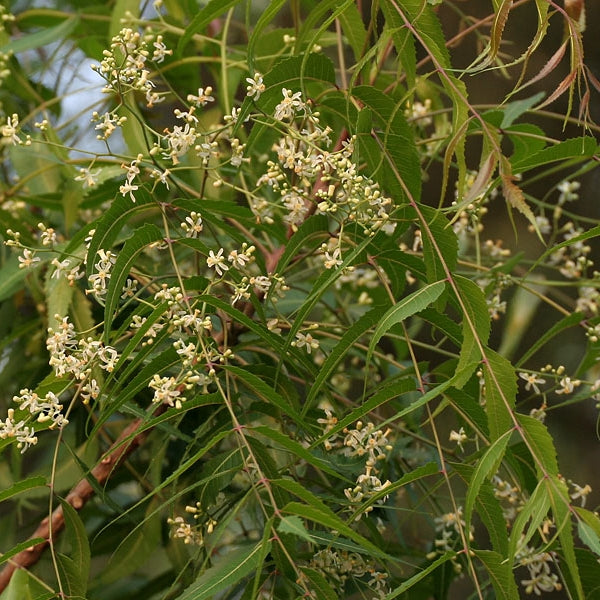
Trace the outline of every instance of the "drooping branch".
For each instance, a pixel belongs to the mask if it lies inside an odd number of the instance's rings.
[[[54,541],[57,535],[64,529],[65,523],[62,505],[58,506],[49,517],[44,518],[32,535],[30,539],[41,538],[45,540],[22,551],[13,557],[0,572],[0,594],[7,587],[15,570],[19,568],[28,568],[37,563],[50,543],[51,536]],[[144,418],[138,418],[131,422],[121,433],[117,439],[110,447],[98,464],[91,470],[90,474],[101,487],[106,483],[114,469],[120,465],[138,448],[143,444],[154,427],[150,427],[135,434],[144,425]],[[78,512],[94,496],[94,490],[88,479],[84,478],[73,487],[65,499]],[[167,407],[163,404],[158,407],[153,416],[157,416],[165,411]]]

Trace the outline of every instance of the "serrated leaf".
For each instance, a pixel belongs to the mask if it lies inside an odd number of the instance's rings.
[[[385,596],[384,596],[382,600],[392,600],[406,592],[416,584],[449,560],[453,559],[457,554],[453,552],[448,552],[434,561],[426,567],[418,570],[417,573],[404,582]]]
[[[108,562],[103,572],[97,576],[102,586],[122,578],[132,573],[147,562],[150,556],[155,550],[161,540],[162,519],[160,513],[155,511],[155,504],[150,503],[146,512],[143,522],[139,524],[131,531],[123,534],[123,538]]]
[[[76,510],[67,502],[63,500],[61,503],[65,524],[65,536],[71,546],[70,557],[65,557],[63,562],[69,575],[69,587],[72,595],[78,595],[85,598],[91,562],[91,556],[90,547],[84,524]]]
[[[591,158],[597,150],[598,145],[595,139],[590,136],[583,136],[581,137],[568,139],[526,157],[521,160],[514,163],[513,168],[514,173],[521,173],[533,168],[554,162],[563,161],[570,159],[577,161]]]
[[[333,590],[321,572],[307,567],[300,567],[303,573],[311,584],[311,589],[316,595],[317,600],[339,600],[339,596],[336,591]]]
[[[11,487],[0,492],[0,502],[31,489],[39,487],[45,487],[47,483],[45,476],[34,476],[18,482],[11,486]]]
[[[499,600],[519,600],[519,592],[514,577],[511,563],[505,560],[504,557],[496,552],[484,550],[473,550],[475,556],[483,563],[490,577],[495,593],[495,598]]]
[[[46,538],[39,537],[26,540],[17,544],[12,548],[2,553],[0,557],[0,564],[2,564],[21,552],[26,549],[41,543],[45,543],[47,542]],[[0,597],[3,600],[3,596]]]
[[[540,478],[550,475],[557,476],[559,471],[557,460],[556,450],[553,439],[545,425],[540,421],[527,415],[517,414],[515,416],[519,424],[522,428],[522,433],[534,457],[536,470]]]
[[[512,526],[512,530],[509,539],[508,557],[510,564],[514,563],[516,553],[519,548],[525,548],[528,542],[533,536],[546,517],[550,508],[550,496],[548,493],[546,480],[541,480],[529,498],[518,514]]]
[[[277,527],[277,530],[283,533],[288,533],[312,543],[314,541],[304,526],[303,520],[299,517],[295,516],[286,516],[282,517]]]
[[[510,362],[491,350],[487,350],[483,367],[485,384],[486,408],[491,442],[496,440],[512,427],[513,423],[511,413],[515,404],[517,389],[515,372]]]
[[[403,299],[385,313],[381,319],[373,334],[369,345],[366,362],[370,363],[375,347],[379,341],[392,327],[429,306],[439,298],[445,288],[445,281],[437,281],[437,282],[429,284],[410,294]]]
[[[392,195],[396,205],[409,200],[416,202],[420,201],[421,189],[421,175],[419,159],[414,140],[414,136],[404,116],[404,109],[400,103],[396,103],[382,92],[371,86],[359,86],[352,89],[352,95],[357,98],[367,107],[371,110],[374,116],[374,129],[363,136],[359,135],[359,142],[366,135],[367,139],[371,139],[371,134],[375,136],[378,142],[380,159],[378,164],[372,164],[370,176],[377,180],[383,185],[384,191]]]
[[[203,572],[199,578],[178,597],[179,600],[205,600],[212,598],[221,591],[228,589],[246,576],[254,572],[259,564],[259,557],[265,554],[265,544],[261,542],[255,546],[243,547],[228,553],[212,567]],[[267,552],[271,542],[266,542]]]
[[[321,392],[321,387],[329,378],[346,354],[350,351],[353,346],[367,331],[380,322],[385,311],[385,307],[376,307],[363,315],[346,331],[340,340],[329,354],[322,365],[316,378],[310,389],[308,396],[306,400],[306,404],[311,405],[316,396]]]
[[[35,33],[25,34],[18,38],[12,40],[0,48],[0,53],[5,54],[11,53],[16,54],[26,51],[42,47],[60,40],[68,39],[69,35],[73,32],[79,23],[79,17],[74,15],[67,18],[61,23],[53,27],[45,27]]]
[[[479,495],[480,489],[483,484],[491,474],[495,474],[503,457],[510,438],[513,432],[509,430],[489,446],[476,464],[471,478],[468,485],[465,503],[465,530],[470,532],[470,527],[474,505]]]
[[[530,97],[509,103],[504,106],[504,112],[502,121],[500,127],[503,129],[510,127],[519,117],[528,111],[539,101],[544,97],[545,93],[543,90]]]
[[[163,232],[153,224],[147,223],[136,230],[131,237],[127,239],[122,250],[120,251],[114,264],[105,299],[104,324],[106,342],[111,332],[111,325],[122,291],[124,285],[132,267],[139,253],[148,245],[163,239]]]

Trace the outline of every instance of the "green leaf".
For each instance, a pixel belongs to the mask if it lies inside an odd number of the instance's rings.
[[[119,253],[113,268],[106,296],[104,316],[105,339],[106,343],[111,333],[111,326],[114,315],[119,302],[123,287],[134,263],[139,253],[147,246],[152,243],[163,239],[163,232],[153,224],[147,223],[136,230],[132,236],[126,240],[124,247]]]
[[[246,546],[227,553],[210,568],[203,572],[198,579],[179,596],[177,600],[206,600],[214,597],[220,592],[228,589],[246,576],[254,572],[260,563],[259,558],[265,554],[265,546],[262,542],[254,546]],[[270,541],[265,545],[270,548]]]
[[[455,274],[454,281],[459,294],[457,306],[463,315],[462,329],[463,339],[460,349],[459,362],[456,369],[464,374],[461,379],[454,387],[460,388],[469,379],[482,358],[481,349],[486,346],[491,328],[490,317],[485,297],[480,287],[473,281]]]
[[[438,281],[447,278],[447,273],[453,273],[456,269],[458,254],[458,239],[449,222],[442,212],[424,205],[419,205],[418,210],[420,214],[423,248],[423,253],[428,281]]]
[[[375,556],[382,557],[387,556],[377,546],[345,524],[341,519],[330,510],[324,511],[318,508],[297,502],[290,502],[280,510],[282,512],[300,516],[317,523],[337,532],[342,535],[351,539],[369,551]]]
[[[304,425],[304,420],[294,407],[289,404],[283,396],[257,376],[245,369],[231,365],[223,365],[222,368],[236,377],[239,382],[243,383],[246,387],[254,392],[260,397],[269,402],[294,419],[298,425]]]
[[[359,318],[345,333],[327,357],[325,361],[321,366],[318,374],[314,382],[310,388],[310,391],[306,400],[306,404],[310,406],[318,394],[321,393],[321,387],[329,378],[344,357],[352,348],[355,343],[371,328],[381,321],[382,316],[385,311],[385,307],[376,307],[371,310]]]
[[[482,562],[490,576],[490,580],[495,592],[495,598],[499,600],[519,600],[519,592],[513,575],[512,564],[502,556],[496,552],[485,550],[473,550],[475,556]]]
[[[94,272],[97,252],[101,249],[109,251],[120,232],[127,223],[135,214],[156,206],[155,202],[151,196],[142,190],[138,190],[136,197],[136,202],[133,202],[129,196],[125,197],[119,195],[111,204],[109,208],[104,214],[96,223],[95,228],[95,232],[89,246],[87,254],[87,274],[88,278]]]
[[[513,424],[512,412],[516,399],[517,387],[514,369],[508,360],[491,350],[487,350],[483,367],[485,385],[486,407],[490,436],[492,442],[502,436]]]
[[[359,134],[359,141],[366,136],[369,140],[373,134],[379,142],[379,165],[372,164],[370,176],[380,181],[385,191],[393,196],[395,204],[401,204],[402,200],[418,202],[421,194],[421,173],[419,159],[414,141],[414,136],[404,116],[404,110],[401,103],[396,103],[382,92],[371,86],[359,86],[352,89],[352,95],[370,109],[375,117],[373,129],[364,134]]]
[[[321,572],[310,568],[301,566],[300,568],[303,573],[311,584],[311,591],[314,591],[317,595],[317,600],[339,600],[339,596],[336,591],[333,590]]]
[[[559,472],[555,446],[552,437],[543,423],[536,419],[527,415],[515,414],[517,420],[522,429],[522,434],[533,456],[538,477],[543,478],[549,475],[557,476]]]
[[[546,492],[550,499],[553,515],[553,521],[557,531],[560,543],[562,558],[561,564],[565,566],[569,574],[570,590],[571,594],[581,600],[585,598],[576,558],[571,513],[570,501],[566,484],[564,480],[554,475],[544,480],[546,487]]]
[[[12,296],[21,286],[23,281],[31,271],[31,268],[19,268],[19,264],[17,256],[12,256],[0,268],[0,302]],[[35,263],[38,265],[41,263]]]
[[[415,291],[407,296],[391,308],[384,314],[374,332],[370,342],[366,360],[367,364],[370,362],[376,345],[384,334],[388,332],[392,327],[424,309],[436,301],[445,289],[445,281],[437,281],[437,282],[429,284]]]
[[[65,523],[65,536],[71,547],[70,552],[70,556],[60,555],[61,559],[59,565],[66,579],[66,586],[71,596],[79,596],[84,598],[86,593],[91,561],[91,556],[89,543],[84,525],[76,510],[67,501],[61,500],[61,504]]]
[[[519,548],[524,548],[547,516],[550,506],[550,496],[548,492],[546,480],[542,480],[538,484],[533,492],[519,513],[513,524],[511,533],[509,539],[508,558],[510,563],[514,563],[516,553]]]
[[[0,559],[0,564],[2,564],[21,552],[26,549],[41,543],[45,543],[48,541],[44,538],[40,537],[29,539],[19,543],[9,550],[1,554]],[[4,600],[3,596],[0,597]]]
[[[521,173],[533,168],[554,162],[565,161],[572,158],[575,162],[581,160],[590,159],[596,151],[598,146],[596,140],[590,136],[583,136],[578,138],[571,138],[526,157],[519,161],[514,163],[513,168],[513,173]]]
[[[132,573],[146,563],[160,542],[163,519],[160,513],[155,511],[155,502],[149,504],[142,522],[136,526],[133,530],[123,534],[123,538],[110,559],[104,570],[97,577],[101,586],[118,580]]]
[[[508,533],[504,516],[499,501],[496,497],[491,483],[486,480],[482,484],[475,500],[475,507],[480,517],[488,532],[494,550],[503,556],[506,556],[508,551]],[[458,473],[466,485],[473,476],[474,468],[469,465],[458,463],[450,463],[454,471]]]
[[[265,28],[275,17],[286,3],[287,0],[271,0],[265,7],[253,29],[252,34],[248,42],[247,51],[248,67],[251,72],[250,74],[251,78],[256,70],[255,63],[255,47]]]
[[[503,118],[500,127],[503,129],[510,127],[519,117],[528,111],[533,106],[545,96],[545,91],[541,91],[530,97],[509,103],[504,108]]]
[[[1,502],[21,493],[28,490],[39,487],[45,487],[47,484],[47,479],[43,476],[35,476],[23,480],[16,483],[9,488],[0,492],[0,502]]]
[[[302,445],[276,429],[264,426],[257,426],[252,428],[252,431],[259,433],[285,448],[297,459],[306,461],[306,462],[336,478],[345,479],[328,464],[328,463],[312,454]]]
[[[277,526],[277,530],[283,533],[289,533],[307,541],[313,543],[313,539],[304,526],[304,524],[301,518],[296,516],[286,516],[281,518],[279,525]]]
[[[406,592],[416,584],[449,560],[453,559],[457,554],[453,552],[448,552],[434,561],[426,567],[418,570],[417,573],[404,582],[399,586],[383,597],[383,600],[392,600],[397,597]]]
[[[22,52],[39,48],[60,40],[68,39],[69,35],[75,30],[79,23],[79,17],[74,15],[69,17],[59,24],[53,27],[43,27],[40,31],[33,33],[24,35],[11,41],[0,48],[0,53],[5,54],[9,53],[18,54]]]
[[[496,473],[504,455],[507,446],[513,431],[509,430],[489,446],[477,463],[475,467],[467,489],[467,493],[465,503],[465,530],[469,532],[472,518],[473,509],[480,492],[480,488],[490,475]]]
[[[589,548],[594,551],[596,555],[600,557],[600,518],[593,512],[581,507],[573,507],[573,508],[580,520],[578,520],[578,530],[580,537]]]

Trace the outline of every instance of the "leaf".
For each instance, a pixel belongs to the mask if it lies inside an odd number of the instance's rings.
[[[490,438],[492,442],[498,439],[513,425],[512,412],[515,402],[517,391],[516,379],[513,367],[509,361],[491,350],[486,350],[483,368],[485,383],[486,409],[488,419]]]
[[[503,118],[500,127],[503,129],[510,127],[519,117],[528,111],[539,101],[544,97],[545,93],[543,90],[530,97],[509,103],[504,108]]]
[[[33,33],[24,35],[11,41],[0,48],[0,53],[5,54],[11,53],[18,54],[22,52],[39,48],[60,40],[68,39],[69,35],[75,30],[79,23],[79,17],[74,15],[67,18],[61,23],[53,27],[43,27],[40,31]]]
[[[597,528],[593,528],[581,519],[578,523],[578,533],[580,538],[596,555],[600,557],[600,537]]]
[[[67,501],[61,500],[61,504],[65,523],[65,535],[71,547],[70,552],[70,556],[60,555],[61,559],[59,563],[67,580],[67,587],[71,596],[76,596],[85,597],[90,570],[91,558],[90,547],[84,525],[76,510]]]
[[[478,365],[482,357],[481,350],[487,343],[491,328],[490,317],[485,297],[480,287],[470,279],[455,275],[454,280],[458,293],[457,301],[459,310],[463,315],[462,329],[463,337],[460,349],[459,360],[456,371],[462,374],[460,380],[456,382],[455,387],[459,388],[467,382]]]
[[[555,474],[543,481],[546,483],[546,491],[552,505],[553,521],[557,531],[560,542],[562,558],[561,565],[568,570],[571,594],[582,600],[585,598],[576,558],[571,515],[571,510],[566,482]]]
[[[429,284],[410,294],[387,311],[382,317],[371,338],[366,360],[367,364],[370,362],[376,345],[384,334],[388,332],[393,326],[424,309],[437,300],[445,288],[445,281],[437,281],[437,282]]]
[[[16,483],[9,488],[2,491],[0,491],[0,502],[1,502],[21,493],[28,490],[39,487],[45,487],[47,483],[45,476],[35,476],[23,480]]]
[[[290,438],[276,429],[264,426],[254,426],[252,431],[259,433],[285,448],[296,458],[303,460],[317,468],[327,473],[333,477],[345,479],[326,462],[310,453],[306,448],[294,440]]]
[[[527,415],[515,414],[517,420],[522,429],[522,434],[533,456],[538,477],[548,477],[548,475],[557,476],[559,472],[557,460],[556,451],[552,437],[543,423],[536,419]]]
[[[329,378],[344,357],[351,350],[353,346],[368,330],[381,321],[382,316],[385,311],[385,307],[376,307],[371,310],[360,317],[344,334],[340,340],[329,354],[327,358],[320,368],[317,376],[314,382],[310,387],[310,391],[306,400],[306,404],[310,406],[316,397],[321,391],[321,387]]]
[[[347,525],[336,515],[329,510],[325,512],[318,508],[297,502],[290,502],[280,510],[282,512],[300,516],[317,523],[337,532],[342,535],[351,539],[372,553],[373,556],[382,557],[386,556],[376,545],[352,529]]]
[[[509,540],[508,557],[510,564],[514,563],[516,553],[519,548],[524,548],[547,516],[550,505],[550,496],[548,493],[546,480],[541,480],[530,497],[520,511],[513,524]]]
[[[455,552],[448,552],[434,561],[426,567],[418,570],[417,573],[404,582],[385,596],[384,596],[382,600],[392,600],[396,598],[407,591],[420,581],[426,577],[440,566],[457,556]]]
[[[111,204],[109,208],[100,219],[96,221],[94,234],[90,242],[87,254],[87,276],[89,277],[94,271],[96,260],[96,255],[99,249],[107,250],[111,249],[113,244],[120,232],[127,223],[135,214],[156,206],[152,197],[143,190],[139,189],[137,193],[136,198],[136,202],[133,202],[129,196],[125,197],[119,195]]]
[[[568,139],[526,157],[514,163],[513,168],[514,173],[521,173],[533,168],[554,162],[563,161],[570,159],[577,161],[591,158],[597,150],[597,142],[592,136],[583,136],[581,137]]]
[[[249,39],[247,48],[248,66],[252,77],[256,71],[255,62],[255,47],[265,28],[276,16],[286,2],[286,0],[272,0],[266,5],[253,29],[252,34]]]
[[[448,274],[455,272],[458,255],[458,239],[449,222],[442,212],[424,205],[418,205],[418,217],[421,225],[423,245],[423,254],[426,267],[427,281],[438,281],[447,278]]]
[[[485,550],[474,550],[474,555],[482,562],[490,576],[490,580],[495,592],[495,598],[499,600],[519,600],[519,592],[514,577],[512,569],[512,565],[509,561],[505,560],[503,556],[496,552]]]
[[[281,518],[279,525],[277,526],[277,530],[283,533],[289,533],[307,541],[313,543],[314,541],[304,526],[304,524],[301,518],[296,516],[286,516]]]
[[[310,568],[301,566],[300,568],[302,572],[311,584],[311,591],[315,591],[317,600],[339,600],[339,597],[336,591],[334,591],[321,572]]]
[[[131,237],[127,239],[123,248],[119,253],[113,268],[106,295],[105,301],[104,320],[105,339],[108,343],[108,338],[111,333],[111,328],[113,317],[120,299],[123,287],[134,263],[137,256],[145,247],[152,243],[163,239],[163,232],[153,224],[147,223],[137,229]]]
[[[1,302],[12,296],[21,286],[23,281],[29,273],[31,269],[23,268],[19,268],[19,264],[17,256],[11,256],[0,268],[0,302]],[[35,263],[38,265],[41,263]]]
[[[262,542],[254,546],[245,546],[233,551],[229,552],[219,560],[217,560],[215,565],[202,573],[198,579],[179,596],[177,600],[204,600],[215,597],[218,593],[229,588],[254,571],[260,563],[259,558],[267,552],[271,545],[268,541],[265,546]]]
[[[21,552],[26,549],[41,543],[45,543],[47,542],[46,538],[38,537],[36,538],[28,539],[24,541],[19,543],[9,550],[1,554],[0,559],[0,564],[2,564]],[[0,596],[1,599],[4,600],[3,596]]]
[[[222,369],[236,376],[237,380],[242,383],[249,389],[256,393],[257,395],[278,408],[283,412],[293,418],[298,425],[304,425],[304,418],[298,413],[294,407],[289,404],[283,396],[257,376],[245,369],[231,365],[223,365]]]
[[[372,169],[370,176],[379,181],[386,192],[391,195],[397,205],[410,200],[418,203],[421,195],[421,171],[413,134],[404,116],[404,112],[401,103],[396,103],[382,92],[371,86],[359,86],[352,89],[352,95],[370,109],[375,117],[373,130],[368,132],[368,139],[374,134],[384,156],[379,158],[379,165],[370,165]],[[358,135],[359,142],[365,135]],[[381,170],[378,176],[377,167]]]
[[[496,497],[491,483],[487,480],[483,482],[475,499],[475,508],[488,532],[493,549],[503,556],[506,556],[508,551],[508,534],[505,519],[499,501]],[[472,477],[474,468],[469,465],[458,463],[450,463],[450,465],[459,475],[466,484]]]
[[[160,512],[155,512],[155,503],[150,503],[146,511],[143,521],[134,527],[132,531],[123,532],[121,541],[102,572],[97,577],[101,586],[123,578],[133,572],[146,563],[161,541],[162,518]]]
[[[496,473],[504,455],[507,446],[513,431],[509,430],[499,438],[492,443],[486,450],[475,466],[473,473],[468,485],[465,503],[465,530],[470,531],[473,509],[480,492],[480,488],[490,475]]]

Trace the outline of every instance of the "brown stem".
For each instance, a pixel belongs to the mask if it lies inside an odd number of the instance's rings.
[[[15,570],[19,568],[28,568],[38,562],[44,551],[50,545],[50,531],[54,539],[64,529],[65,523],[62,506],[58,506],[49,517],[44,518],[30,538],[44,538],[45,540],[20,552],[9,561],[0,573],[0,594],[7,587]],[[129,455],[144,443],[152,428],[145,429],[136,435],[135,432],[143,426],[144,418],[138,418],[133,421],[125,428],[100,461],[92,470],[90,474],[100,486],[105,484],[113,470],[125,461]],[[87,479],[82,479],[71,490],[65,500],[76,510],[81,510],[94,494],[94,490]],[[152,416],[157,416],[166,410],[166,405],[160,405]]]

